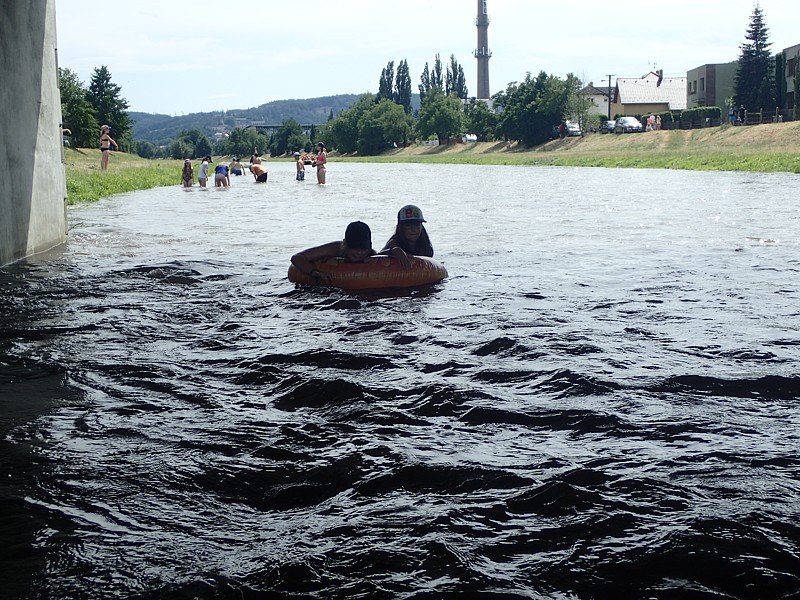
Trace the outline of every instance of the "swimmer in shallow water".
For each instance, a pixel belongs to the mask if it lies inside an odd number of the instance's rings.
[[[331,277],[326,273],[322,272],[316,268],[315,263],[332,258],[341,257],[347,262],[363,262],[369,257],[376,254],[372,248],[371,231],[368,225],[359,221],[348,224],[343,241],[336,241],[307,249],[295,254],[291,258],[292,264],[301,272],[322,283],[329,283]]]
[[[394,234],[386,243],[380,253],[389,255],[399,260],[404,267],[410,267],[411,263],[408,256],[420,256],[433,257],[434,253],[428,234],[423,225],[425,220],[420,209],[413,205],[406,205],[399,210],[397,217],[397,226]]]

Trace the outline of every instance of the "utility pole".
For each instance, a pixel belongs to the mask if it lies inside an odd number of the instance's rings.
[[[611,88],[611,79],[615,74],[607,74],[608,80],[608,121],[612,120],[611,119],[612,113],[612,100],[613,98]]]

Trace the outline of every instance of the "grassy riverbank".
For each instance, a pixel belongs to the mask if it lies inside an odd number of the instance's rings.
[[[681,131],[662,131],[625,135],[588,134],[583,137],[554,140],[535,148],[524,148],[514,144],[508,149],[505,143],[475,143],[433,147],[416,145],[388,151],[377,157],[330,156],[332,161],[379,162],[400,162],[501,165],[660,168],[670,169],[747,171],[800,173],[800,122],[741,127],[720,127]],[[183,161],[166,159],[146,160],[130,154],[112,152],[107,172],[100,171],[100,151],[96,149],[65,149],[68,198],[70,204],[92,201],[115,194],[162,186],[179,185]]]
[[[169,160],[146,160],[131,154],[115,152],[110,155],[108,170],[104,172],[100,169],[101,156],[99,149],[80,149],[64,148],[68,200],[68,204],[93,201],[116,194],[171,185],[179,185],[183,161]]]
[[[618,167],[777,172],[789,172],[800,173],[800,122],[741,127],[718,127],[705,129],[649,132],[641,134],[618,135],[587,134],[583,137],[554,140],[535,148],[524,148],[517,145],[507,148],[505,143],[476,143],[434,147],[418,146],[390,150],[378,157],[344,157],[339,160],[370,162],[416,162],[501,165]]]

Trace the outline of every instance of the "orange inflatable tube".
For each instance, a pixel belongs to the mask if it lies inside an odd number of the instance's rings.
[[[361,263],[345,262],[341,257],[315,262],[315,268],[331,276],[330,283],[324,284],[296,269],[294,265],[290,265],[288,272],[289,281],[301,284],[334,287],[347,290],[412,287],[437,283],[449,275],[443,265],[434,259],[425,257],[410,257],[411,268],[404,268],[398,260],[383,256],[374,256]]]

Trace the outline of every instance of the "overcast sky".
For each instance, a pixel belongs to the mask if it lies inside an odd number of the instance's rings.
[[[254,107],[273,100],[309,98],[348,93],[376,92],[381,72],[389,61],[407,60],[415,93],[426,61],[432,67],[437,52],[446,66],[452,53],[464,69],[470,96],[476,94],[476,59],[471,55],[477,44],[477,0],[341,0],[294,2],[267,0],[249,2],[138,0],[134,1],[56,0],[59,64],[76,72],[88,86],[93,69],[105,64],[133,111],[175,115]],[[660,67],[666,75],[681,76],[697,65],[736,61],[754,6],[753,0],[672,0],[667,3],[644,3],[634,11],[589,1],[488,0],[491,95],[540,70],[563,78],[569,73],[601,86],[609,75],[635,78]],[[796,0],[761,0],[773,53],[800,43],[800,13]]]

